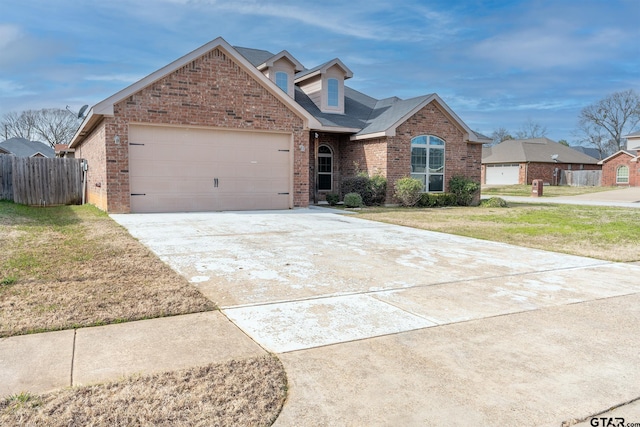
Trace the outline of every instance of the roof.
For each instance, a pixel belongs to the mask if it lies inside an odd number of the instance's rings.
[[[613,158],[618,156],[621,155],[627,155],[633,158],[638,158],[639,156],[635,153],[631,151],[627,150],[620,150],[597,163],[601,165],[605,163]]]
[[[54,157],[56,152],[47,144],[37,141],[33,141],[23,138],[19,138],[11,138],[0,143],[0,149],[5,152],[15,155],[17,157],[32,157],[39,153],[45,157]]]
[[[339,58],[335,58],[331,60],[317,66],[311,69],[306,69],[296,73],[295,78],[296,83],[326,71],[328,69],[335,65],[342,69],[345,74],[345,79],[353,77],[353,73]]]
[[[536,139],[512,140],[507,140],[491,147],[484,147],[482,154],[482,164],[509,163],[561,163],[584,164],[597,164],[598,160],[585,154],[546,138],[534,138]]]
[[[580,146],[570,146],[570,149],[571,148],[582,153],[594,158],[598,160],[600,160],[602,157],[601,153],[597,148]]]
[[[640,138],[640,131],[636,131],[638,132],[634,132],[625,136],[622,137],[624,138]]]

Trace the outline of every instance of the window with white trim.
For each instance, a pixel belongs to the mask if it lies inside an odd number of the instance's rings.
[[[275,75],[275,81],[277,86],[285,92],[288,93],[288,74],[285,72],[276,72]]]
[[[331,148],[325,144],[318,147],[318,190],[323,191],[332,191],[333,173],[333,154]]]
[[[423,135],[415,137],[411,141],[411,177],[422,181],[424,192],[444,192],[445,151],[445,141],[438,137],[430,135]]]
[[[339,84],[338,79],[332,78],[327,79],[327,105],[331,107],[339,107]]]
[[[619,184],[628,184],[629,182],[629,168],[626,166],[622,165],[617,168],[616,173],[616,183]]]

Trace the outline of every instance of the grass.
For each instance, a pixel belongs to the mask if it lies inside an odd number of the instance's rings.
[[[125,426],[142,425],[185,426],[236,425],[267,426],[273,423],[281,410],[287,391],[286,375],[280,362],[273,355],[164,373],[131,377],[125,380],[96,385],[73,388],[41,395],[22,393],[8,397],[0,401],[0,425],[57,426]]]
[[[213,310],[215,306],[184,279],[167,266],[104,213],[89,205],[36,208],[0,201],[0,310],[0,337],[121,322]]]
[[[619,188],[615,187],[585,187],[565,186],[544,186],[543,191],[543,197],[551,197],[570,196],[593,193],[614,190]],[[531,196],[532,189],[532,185],[510,185],[506,186],[487,186],[482,188],[482,196],[494,196],[498,195],[511,196]]]
[[[640,228],[638,224],[640,210],[636,209],[546,204],[511,204],[509,208],[460,207],[435,209],[397,208],[366,208],[357,213],[359,217],[383,222],[501,242],[612,261],[631,262],[640,260]]]

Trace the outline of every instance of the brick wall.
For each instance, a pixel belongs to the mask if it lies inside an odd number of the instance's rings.
[[[107,192],[108,184],[106,176],[106,167],[105,132],[105,123],[102,121],[76,150],[74,154],[76,158],[81,158],[87,160],[88,164],[86,191],[86,201],[103,210],[107,210]]]
[[[481,178],[481,144],[471,144],[464,141],[464,132],[432,102],[419,111],[397,128],[395,137],[388,137],[387,168],[387,178],[388,182],[387,199],[388,203],[392,201],[395,181],[399,179],[410,175],[411,167],[411,138],[421,135],[433,135],[445,140],[445,191],[448,191],[448,180],[455,175],[461,175],[478,182]]]
[[[580,164],[554,163],[524,163],[520,165],[519,178],[519,183],[522,184],[531,185],[534,179],[542,179],[546,183],[553,185],[559,184],[560,180],[560,176],[559,174],[556,181],[553,175],[555,169],[566,170],[572,170],[576,171],[583,170],[600,170],[602,166],[591,164],[584,164],[582,168]]]
[[[609,160],[602,165],[602,186],[640,186],[640,162],[636,161],[631,161],[635,158],[623,153],[620,153]],[[616,184],[617,168],[623,165],[629,167],[629,184]]]
[[[130,212],[128,149],[128,123],[138,123],[204,126],[268,131],[273,130],[291,132],[294,138],[293,193],[294,206],[307,206],[309,199],[309,156],[298,148],[302,144],[308,152],[308,132],[303,130],[303,120],[294,113],[218,48],[204,55],[124,100],[114,106],[114,117],[105,120],[104,135],[106,160],[107,208],[108,212]],[[116,135],[120,137],[120,145],[113,142]]]
[[[352,141],[346,140],[341,151],[341,155],[340,160],[343,176],[348,177],[356,176],[358,172],[366,172],[371,176],[375,174],[381,174],[386,176],[387,168],[387,138],[377,138],[357,141]]]

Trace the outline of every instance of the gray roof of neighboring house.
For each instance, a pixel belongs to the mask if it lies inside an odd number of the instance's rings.
[[[597,148],[580,146],[570,146],[570,149],[571,148],[582,153],[594,158],[598,160],[602,160],[602,156],[600,152]]]
[[[624,138],[633,137],[640,137],[640,131],[636,131],[638,132],[634,132],[629,134],[625,136],[624,137]]]
[[[39,153],[46,157],[54,157],[55,155],[53,148],[46,144],[38,141],[30,141],[24,138],[11,138],[0,143],[0,148],[2,151],[6,151],[18,157],[31,157],[36,154]]]
[[[521,163],[525,162],[548,163],[597,164],[598,160],[585,154],[546,138],[534,138],[536,139],[514,140],[508,140],[491,147],[483,147],[482,156],[482,163]],[[552,157],[557,155],[555,162]]]

